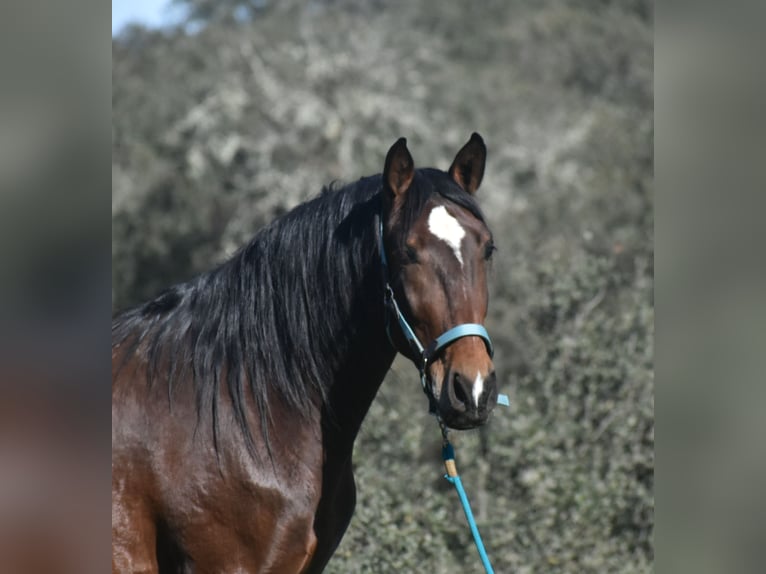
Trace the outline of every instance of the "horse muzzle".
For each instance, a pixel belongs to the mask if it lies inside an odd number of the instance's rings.
[[[441,385],[431,385],[433,396],[434,407],[442,421],[449,427],[458,430],[463,430],[475,428],[486,423],[491,412],[497,403],[498,391],[494,368],[484,376],[480,372],[470,376],[461,370],[453,369],[446,369],[442,378]]]

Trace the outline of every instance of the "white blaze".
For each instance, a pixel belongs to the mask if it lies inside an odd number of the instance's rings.
[[[477,372],[477,376],[474,383],[472,393],[474,400],[476,406],[478,406],[480,397],[483,391],[483,378],[479,372]]]
[[[465,235],[465,231],[456,219],[448,213],[444,206],[438,206],[431,211],[428,220],[429,231],[434,235],[445,242],[452,248],[453,252],[462,266],[463,260],[460,247],[462,239]]]

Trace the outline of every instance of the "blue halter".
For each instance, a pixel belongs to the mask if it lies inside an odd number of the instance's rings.
[[[443,349],[458,339],[469,336],[479,336],[484,342],[490,357],[494,356],[494,348],[488,333],[483,325],[474,323],[464,323],[451,328],[435,339],[427,346],[423,345],[401,311],[389,282],[388,264],[383,241],[383,224],[382,217],[378,216],[379,235],[379,246],[382,268],[384,288],[384,306],[391,312],[386,314],[386,332],[391,345],[395,348],[390,329],[390,313],[395,316],[401,330],[411,349],[414,356],[413,360],[420,373],[422,387],[431,402],[432,411],[435,399],[428,391],[426,383],[426,369],[431,360]]]

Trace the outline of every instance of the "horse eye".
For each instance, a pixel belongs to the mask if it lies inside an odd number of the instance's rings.
[[[490,260],[493,254],[497,249],[494,244],[490,242],[486,245],[485,250],[484,256],[485,260]]]
[[[408,261],[413,263],[417,261],[418,259],[417,254],[414,248],[406,244],[405,249],[405,254]]]

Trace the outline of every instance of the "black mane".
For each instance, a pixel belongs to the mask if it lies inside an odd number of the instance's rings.
[[[255,401],[267,444],[271,400],[278,399],[301,414],[318,401],[325,403],[333,376],[354,340],[361,334],[355,331],[362,322],[350,320],[355,312],[382,313],[382,295],[375,219],[382,209],[382,180],[379,174],[342,187],[331,186],[259,231],[249,243],[222,265],[189,281],[171,287],[152,300],[115,316],[112,327],[113,348],[124,345],[124,361],[139,353],[145,358],[149,385],[158,379],[167,381],[169,401],[175,384],[190,374],[195,387],[198,415],[212,411],[214,439],[219,440],[218,401],[220,383],[225,380],[238,423],[252,449],[254,442],[246,421],[245,393],[247,384]],[[404,230],[410,227],[435,192],[484,220],[478,205],[443,172],[431,169],[417,170],[400,215]]]

